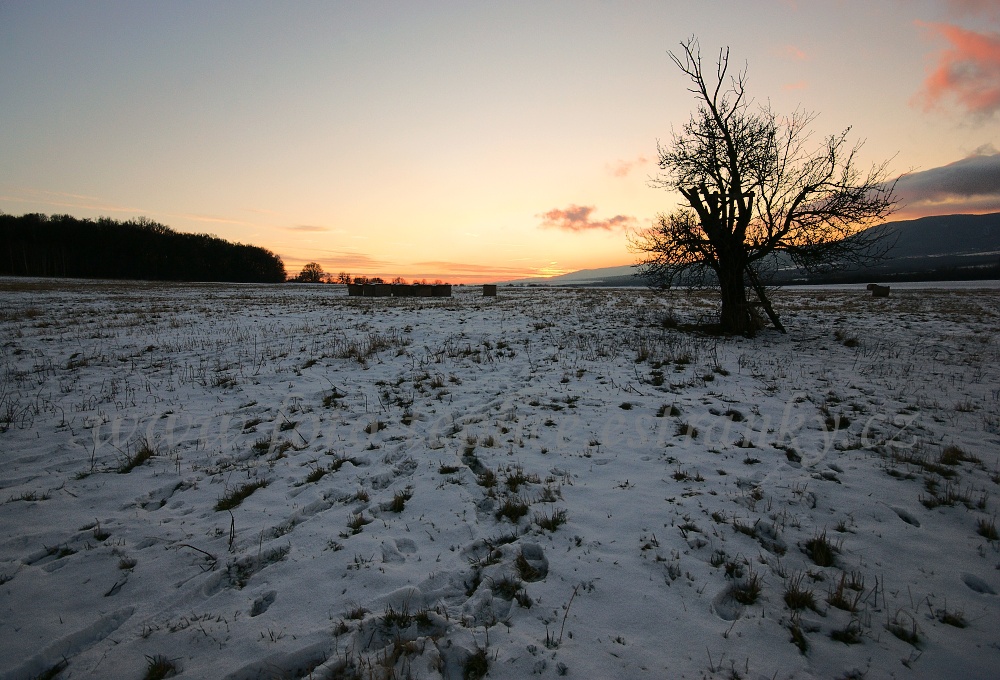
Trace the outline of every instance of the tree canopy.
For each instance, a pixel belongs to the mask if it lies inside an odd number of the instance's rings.
[[[229,242],[211,235],[180,233],[143,217],[123,222],[104,217],[97,220],[81,219],[66,215],[25,214],[19,217],[0,213],[0,275],[182,281],[278,282],[286,280],[282,259],[268,250],[255,246]]]
[[[848,143],[849,129],[812,144],[810,128],[816,115],[798,110],[787,116],[778,115],[767,105],[754,105],[746,93],[746,69],[730,75],[729,49],[721,50],[714,69],[705,72],[697,39],[683,41],[680,54],[669,53],[673,62],[689,80],[698,108],[678,132],[673,132],[669,145],[658,144],[659,173],[651,185],[679,193],[684,201],[673,211],[658,215],[654,226],[631,234],[629,247],[640,256],[638,273],[660,286],[712,283],[719,286],[721,301],[720,323],[725,332],[753,334],[762,323],[754,308],[761,307],[778,329],[782,327],[765,290],[769,270],[777,265],[776,253],[808,271],[872,264],[882,258],[891,244],[878,229],[870,229],[895,211],[894,182],[888,181],[887,161],[862,170],[859,159],[861,143]]]
[[[310,262],[302,267],[300,272],[294,280],[303,283],[321,283],[325,281],[326,274],[318,263],[314,262]]]

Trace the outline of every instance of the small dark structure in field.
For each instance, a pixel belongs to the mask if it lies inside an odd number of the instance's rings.
[[[889,297],[890,293],[890,286],[881,286],[877,284],[872,283],[867,285],[867,289],[872,292],[872,297]]]
[[[483,286],[483,296],[496,297],[497,293],[497,286],[494,284],[487,284]]]
[[[362,297],[452,297],[452,287],[448,284],[437,284],[433,285],[417,284],[410,285],[400,284],[348,284],[348,295]]]

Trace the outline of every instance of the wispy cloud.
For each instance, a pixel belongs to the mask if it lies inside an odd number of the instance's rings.
[[[326,232],[331,230],[327,227],[315,225],[291,225],[283,228],[290,231],[305,232]]]
[[[322,249],[310,249],[309,254],[303,257],[281,255],[286,262],[299,263],[314,261],[320,264],[328,271],[353,270],[364,273],[375,273],[392,270],[399,267],[398,263],[377,259],[367,254],[353,251],[345,251]]]
[[[635,224],[636,218],[624,215],[617,215],[605,220],[592,220],[590,215],[596,209],[592,206],[584,206],[570,205],[565,210],[554,209],[537,216],[543,220],[540,226],[547,229],[559,229],[572,232],[580,232],[598,230],[612,231],[617,230],[623,230]]]
[[[193,213],[162,213],[163,216],[193,221],[220,224],[229,224],[247,226],[256,226],[251,223],[245,221],[222,217]]]
[[[409,269],[432,271],[436,274],[499,280],[505,278],[528,277],[538,275],[539,268],[524,266],[510,266],[484,265],[446,261],[427,261],[418,262],[408,266]]]
[[[807,53],[796,45],[789,44],[782,46],[779,50],[779,54],[785,58],[795,61],[805,61],[810,58]]]
[[[41,204],[47,206],[108,213],[128,213],[136,215],[143,214],[143,209],[115,204],[97,197],[64,192],[60,192],[27,188],[18,190],[16,194],[0,196],[0,200],[20,203]]]
[[[632,170],[646,164],[649,159],[642,155],[630,160],[619,160],[614,163],[605,164],[607,170],[612,176],[620,178],[628,176]]]
[[[244,220],[206,214],[177,212],[163,212],[113,203],[103,198],[73,193],[25,188],[19,190],[13,195],[0,196],[0,201],[40,205],[43,211],[53,212],[57,209],[67,208],[76,211],[88,211],[100,214],[126,214],[132,216],[145,216],[163,222],[178,220],[216,224],[227,224],[245,226],[257,226]],[[167,224],[173,227],[177,225]]]
[[[992,145],[984,145],[974,155],[944,166],[902,176],[896,186],[896,193],[904,205],[899,217],[914,217],[928,215],[960,213],[980,213],[1000,211],[1000,155]]]
[[[808,81],[798,81],[793,83],[788,83],[782,86],[784,90],[789,91],[803,90],[808,88]]]
[[[913,102],[928,110],[940,105],[943,100],[953,99],[970,113],[982,116],[989,116],[1000,110],[1000,35],[993,33],[978,33],[950,24],[917,22],[933,34],[948,41],[949,47],[938,54],[935,65],[926,78],[921,92],[916,95]]]

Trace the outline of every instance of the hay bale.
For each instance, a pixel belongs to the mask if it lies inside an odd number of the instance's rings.
[[[364,289],[364,297],[387,297],[391,295],[391,285],[387,284],[365,284]]]

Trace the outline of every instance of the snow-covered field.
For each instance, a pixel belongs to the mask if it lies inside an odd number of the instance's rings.
[[[711,337],[671,327],[709,316],[712,299],[629,290],[502,289],[496,300],[459,287],[452,299],[353,299],[341,287],[176,285],[7,280],[0,289],[0,678],[151,678],[172,668],[190,678],[451,678],[474,677],[679,678],[994,677],[1000,667],[1000,564],[996,520],[1000,497],[1000,296],[994,291],[911,289],[877,301],[856,290],[781,290],[775,297],[790,334],[765,333],[755,340]]]

